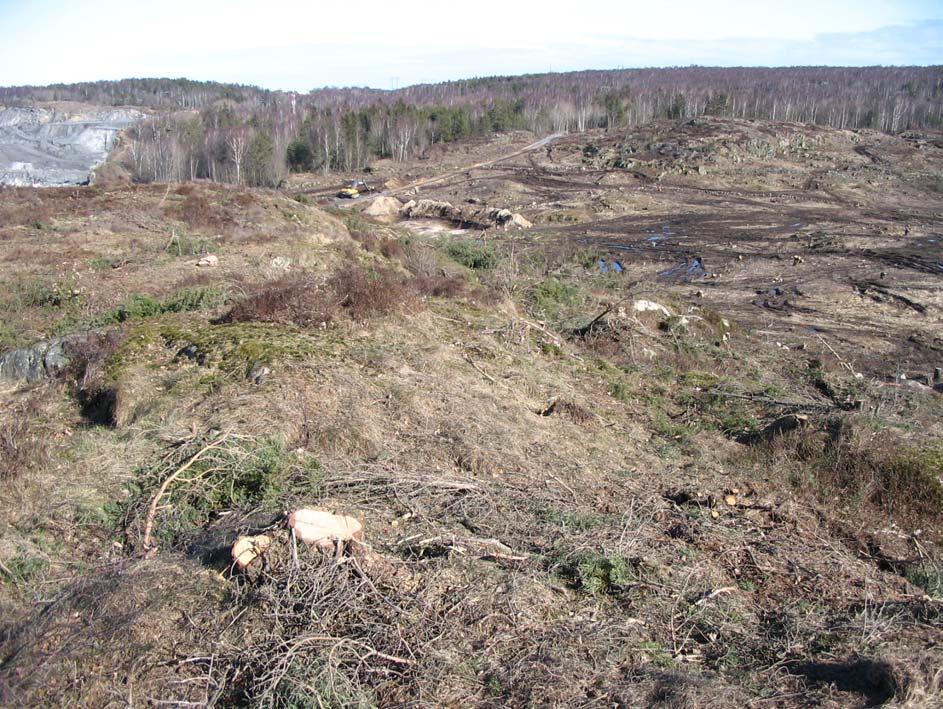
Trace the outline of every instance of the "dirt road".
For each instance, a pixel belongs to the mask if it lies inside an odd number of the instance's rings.
[[[470,165],[430,178],[423,179],[382,193],[389,196],[437,183],[462,174],[472,170],[491,166],[511,159],[546,146],[563,136],[564,133],[559,132],[547,136],[525,147],[498,158]]]

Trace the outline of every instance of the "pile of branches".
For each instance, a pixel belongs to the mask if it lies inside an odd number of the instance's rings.
[[[308,706],[315,698],[321,705],[362,707],[405,704],[417,685],[422,647],[435,637],[441,624],[440,613],[420,601],[414,594],[371,578],[353,556],[338,560],[300,545],[282,550],[280,556],[267,555],[265,569],[257,576],[238,579],[232,606],[233,616],[240,619],[241,632],[231,645],[225,643],[214,663],[213,681],[226,697],[255,706]]]

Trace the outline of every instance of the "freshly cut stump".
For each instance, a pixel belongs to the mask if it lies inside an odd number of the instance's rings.
[[[354,541],[363,542],[363,526],[360,521],[353,517],[345,515],[338,515],[327,511],[308,508],[302,508],[291,513],[288,519],[288,525],[297,539],[307,544],[316,546],[326,551],[330,551],[339,545]]]
[[[237,537],[232,549],[232,557],[237,567],[241,570],[245,570],[248,566],[265,552],[271,544],[272,540],[268,535],[244,536]]]

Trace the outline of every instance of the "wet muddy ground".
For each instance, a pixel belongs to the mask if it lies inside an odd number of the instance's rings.
[[[663,123],[626,134],[589,133],[564,137],[547,152],[537,151],[422,190],[422,196],[456,201],[471,198],[522,212],[538,226],[520,239],[582,245],[603,259],[617,259],[624,267],[625,280],[667,287],[694,306],[709,307],[737,321],[744,330],[767,334],[771,340],[813,341],[819,348],[823,339],[856,369],[876,378],[892,378],[901,373],[921,375],[943,364],[943,153],[937,139],[889,136],[869,131],[834,131],[790,124],[766,124],[701,118],[695,123]]]

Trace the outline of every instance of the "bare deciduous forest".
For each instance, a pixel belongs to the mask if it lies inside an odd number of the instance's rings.
[[[78,101],[109,105],[136,105],[153,109],[156,116],[131,132],[128,145],[135,179],[141,182],[198,179],[273,187],[291,170],[360,170],[377,158],[406,159],[424,156],[434,144],[512,130],[528,130],[538,133],[581,131],[591,128],[628,128],[660,118],[685,119],[704,115],[818,124],[841,129],[870,128],[888,132],[943,127],[943,71],[938,67],[867,67],[719,68],[689,67],[542,74],[517,77],[490,77],[413,86],[394,91],[359,88],[318,89],[307,94],[269,91],[254,87],[177,79],[135,79],[54,86],[0,88],[0,101],[10,105],[32,101]]]

